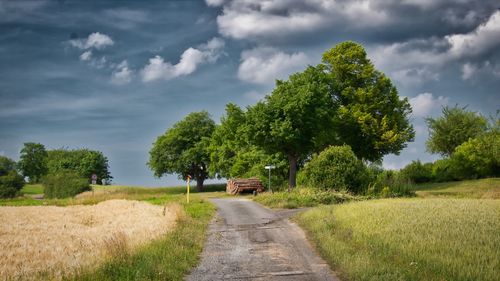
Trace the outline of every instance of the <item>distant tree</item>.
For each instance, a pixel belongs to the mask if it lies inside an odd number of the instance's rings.
[[[109,171],[109,166],[107,157],[102,152],[88,149],[76,149],[72,150],[61,148],[63,149],[49,150],[48,153],[47,163],[48,169],[48,173],[53,175],[65,172],[71,172],[76,173],[79,177],[84,178],[90,181],[92,174],[96,174],[99,182],[104,178],[108,183],[112,178]]]
[[[443,107],[441,117],[435,118],[427,117],[426,121],[429,131],[429,137],[426,143],[427,150],[432,153],[438,153],[444,156],[451,156],[455,150],[455,148],[472,138],[474,138],[485,132],[488,128],[488,122],[486,118],[481,115],[471,111],[466,110],[466,107],[456,107]]]
[[[179,179],[185,180],[188,175],[197,181],[197,189],[201,192],[205,179],[210,178],[209,171],[210,156],[207,149],[209,145],[211,136],[215,128],[215,124],[206,111],[190,113],[182,120],[175,124],[162,135],[158,137],[150,151],[150,157],[148,165],[157,177],[161,177],[165,174],[178,174]]]
[[[21,150],[21,154],[20,159],[18,163],[18,167],[24,177],[28,177],[31,182],[35,183],[40,181],[41,177],[47,173],[47,162],[46,164],[47,156],[47,152],[43,144],[37,143],[29,142],[24,144],[24,146]]]
[[[391,153],[397,154],[405,147],[407,142],[413,141],[414,131],[408,117],[411,112],[411,107],[407,99],[399,96],[396,88],[388,77],[374,67],[373,63],[369,60],[363,47],[355,42],[347,41],[337,45],[323,54],[323,63],[327,70],[329,81],[329,92],[336,105],[335,112],[331,114],[335,117],[335,128],[329,144],[334,145],[348,144],[359,158],[372,161],[378,161],[385,155]]]
[[[289,189],[296,186],[296,178],[298,163],[312,153],[327,139],[325,135],[332,126],[332,111],[335,105],[329,95],[327,79],[323,66],[314,67],[309,66],[305,71],[291,75],[287,81],[277,81],[274,91],[262,101],[248,109],[248,117],[246,129],[250,142],[258,146],[269,154],[281,153],[286,155],[289,165]]]
[[[0,155],[0,176],[4,176],[5,175],[11,171],[14,171],[16,168],[16,162],[11,159],[7,157],[3,156]]]

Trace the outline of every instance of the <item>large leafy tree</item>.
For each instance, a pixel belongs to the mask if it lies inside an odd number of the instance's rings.
[[[205,180],[210,177],[209,168],[210,158],[207,147],[209,146],[210,138],[215,128],[215,124],[206,111],[190,113],[182,120],[175,124],[162,135],[158,137],[150,151],[150,157],[148,165],[157,177],[161,177],[165,174],[178,174],[179,179],[185,179],[189,175],[197,181],[197,189],[201,191]]]
[[[327,79],[323,66],[314,67],[309,66],[305,71],[291,75],[287,81],[276,81],[276,87],[271,94],[262,101],[249,108],[246,130],[250,141],[264,150],[268,154],[282,153],[286,155],[289,165],[289,177],[288,182],[289,188],[295,187],[298,163],[318,148],[326,138],[324,136],[332,126],[332,109],[336,107],[329,95]]]
[[[427,150],[432,153],[438,153],[444,156],[451,156],[455,150],[455,148],[472,138],[474,138],[483,133],[488,129],[488,122],[486,118],[474,112],[466,110],[466,107],[461,107],[456,106],[452,107],[443,107],[441,117],[435,118],[427,117],[426,121],[429,131],[429,137],[426,143]]]
[[[18,163],[18,167],[24,177],[28,177],[31,182],[39,182],[42,176],[47,173],[47,152],[43,144],[38,143],[28,142],[29,143],[24,143],[24,147],[20,150],[21,154],[20,159]]]
[[[92,174],[96,174],[98,178],[98,182],[104,179],[109,182],[112,178],[109,171],[109,166],[107,157],[102,152],[88,149],[78,149],[70,150],[62,148],[63,149],[49,150],[48,152],[47,165],[49,174],[57,174],[63,172],[74,172],[79,176],[87,179],[90,181]]]
[[[0,155],[0,176],[3,176],[7,174],[12,171],[15,171],[16,169],[16,162],[11,159],[7,157],[3,156]]]
[[[272,175],[273,186],[282,185],[287,176],[288,170],[288,162],[282,153],[269,154],[257,146],[250,143],[246,132],[247,128],[247,119],[246,112],[236,105],[230,103],[226,105],[226,114],[221,119],[221,124],[217,126],[211,138],[209,149],[211,166],[209,168],[211,175],[226,178],[251,177],[259,177],[267,185],[268,172],[263,168],[267,165],[271,164],[275,166]]]
[[[369,59],[363,47],[355,42],[347,41],[337,45],[323,54],[323,65],[326,67],[329,79],[329,90],[332,98],[337,106],[335,110],[335,137],[330,144],[348,144],[357,156],[366,160],[375,161],[379,160],[385,155],[391,153],[397,154],[405,147],[407,142],[414,139],[414,130],[408,119],[411,109],[407,98],[401,99],[396,88],[388,77],[376,69]]]

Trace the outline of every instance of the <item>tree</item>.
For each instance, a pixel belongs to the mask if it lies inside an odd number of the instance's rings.
[[[225,178],[254,177],[265,179],[264,184],[267,183],[268,172],[263,168],[268,164],[272,164],[276,167],[273,171],[273,186],[282,185],[287,175],[288,167],[286,157],[280,153],[272,154],[267,154],[261,149],[255,145],[249,143],[246,133],[246,112],[236,105],[230,103],[226,105],[226,112],[225,116],[221,117],[221,124],[217,126],[211,138],[209,147],[210,159],[211,164],[209,168],[211,175]]]
[[[250,142],[260,147],[268,154],[281,153],[287,156],[289,166],[289,189],[296,186],[296,176],[298,163],[309,155],[326,140],[325,135],[332,126],[332,109],[336,108],[329,95],[327,77],[322,66],[315,67],[309,66],[304,72],[292,74],[287,81],[276,81],[276,87],[270,95],[266,96],[265,100],[248,109],[246,132]]]
[[[47,159],[48,173],[54,175],[63,172],[71,172],[76,173],[79,177],[84,178],[90,181],[92,174],[96,174],[98,182],[104,179],[109,182],[112,178],[110,174],[108,160],[102,152],[88,149],[78,149],[70,150],[62,148],[61,149],[49,150]]]
[[[335,137],[330,144],[335,145],[348,144],[359,158],[371,161],[378,161],[385,155],[391,153],[397,154],[405,147],[407,142],[413,141],[414,131],[408,117],[411,112],[411,107],[406,97],[401,99],[396,88],[388,77],[376,69],[369,59],[363,47],[355,42],[348,41],[339,44],[323,54],[323,63],[327,70],[329,79],[329,90],[332,98],[337,105],[336,112],[332,113],[335,117]]]
[[[188,175],[195,179],[197,183],[197,190],[202,191],[204,180],[210,177],[208,169],[209,169],[210,158],[207,147],[209,146],[210,138],[215,128],[215,124],[206,111],[191,113],[168,130],[162,135],[158,137],[149,153],[150,157],[148,165],[152,170],[157,178],[167,174],[177,173],[180,179],[185,179]]]
[[[0,155],[0,176],[3,176],[7,174],[11,171],[15,171],[16,167],[16,162],[11,159],[7,157],[3,156]]]
[[[47,165],[46,160],[47,156],[47,152],[43,144],[37,143],[29,142],[24,144],[24,146],[21,150],[20,160],[18,163],[18,167],[24,177],[28,177],[30,181],[35,183],[40,181],[41,177],[47,173]]]
[[[455,107],[443,107],[441,117],[435,119],[430,117],[426,118],[426,122],[429,130],[429,137],[426,143],[427,150],[432,153],[437,153],[443,156],[451,156],[457,147],[471,138],[474,138],[485,132],[488,128],[488,122],[486,118],[475,112],[467,111],[465,107],[453,106]]]

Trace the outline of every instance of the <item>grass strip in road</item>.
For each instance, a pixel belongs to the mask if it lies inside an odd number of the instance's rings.
[[[298,215],[294,218],[304,230],[325,259],[339,274],[342,279],[355,280],[497,280],[500,275],[500,236],[497,232],[500,228],[500,200],[454,199],[383,199],[319,207]]]
[[[272,208],[289,209],[305,207],[312,207],[324,204],[335,204],[342,203],[353,200],[359,200],[359,198],[350,194],[331,191],[314,190],[309,188],[296,188],[290,192],[282,191],[272,193],[268,192],[262,193],[257,196],[252,198],[256,201],[268,207]]]
[[[208,225],[215,211],[215,207],[204,199],[198,196],[193,196],[194,198],[190,204],[183,204],[186,215],[179,220],[175,229],[164,237],[156,240],[144,246],[133,253],[125,253],[118,251],[112,258],[95,269],[79,273],[71,278],[75,280],[183,280],[184,276],[197,264],[204,244]]]

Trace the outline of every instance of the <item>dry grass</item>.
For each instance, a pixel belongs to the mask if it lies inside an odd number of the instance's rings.
[[[0,274],[0,279],[36,279],[41,276],[51,279],[85,268],[91,267],[96,265],[108,256],[116,257],[122,255],[126,256],[130,250],[165,233],[174,228],[176,220],[183,211],[182,207],[177,204],[172,204],[166,207],[153,205],[143,202],[124,200],[108,200],[95,205],[84,206],[80,205],[64,207],[50,206],[0,207]]]

